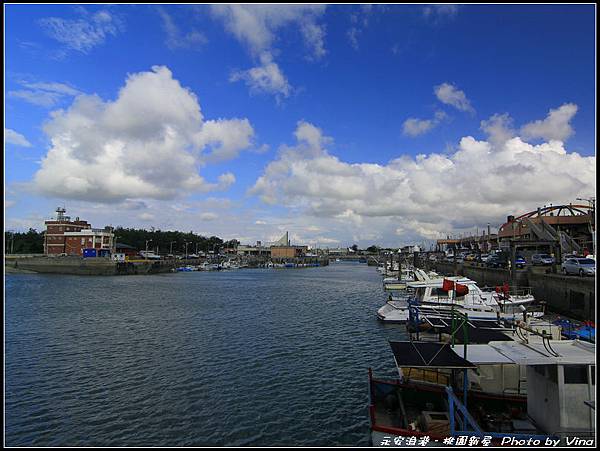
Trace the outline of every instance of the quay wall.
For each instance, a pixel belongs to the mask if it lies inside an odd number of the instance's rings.
[[[595,277],[565,276],[561,274],[550,274],[540,273],[536,271],[528,271],[529,284],[532,288],[534,296],[538,299],[545,300],[548,302],[549,309],[554,312],[569,316],[577,319],[594,321],[595,317]]]
[[[62,257],[47,257],[5,258],[5,267],[8,272],[30,272],[50,274],[93,275],[114,275],[145,274],[165,272],[169,272],[174,265],[166,261],[154,261],[116,262],[108,258],[86,258],[78,257],[64,256]]]
[[[85,258],[74,256],[49,257],[43,256],[31,256],[27,257],[5,256],[5,272],[10,273],[32,273],[83,275],[139,275],[171,272],[176,267],[191,265],[199,265],[203,263],[204,259],[162,260],[133,260],[122,262],[116,262],[108,258],[99,257]],[[309,257],[294,258],[285,260],[294,263],[318,263],[321,267],[329,264],[328,259]],[[243,258],[242,260],[250,267],[264,267],[268,259],[260,258]]]
[[[435,262],[427,265],[441,274],[460,274],[472,279],[482,286],[496,286],[508,282],[519,287],[531,287],[532,293],[536,300],[547,302],[548,311],[566,315],[579,320],[595,320],[595,277],[566,276],[561,274],[546,273],[544,269],[532,267],[516,271],[516,282],[511,282],[510,273],[507,269],[487,268],[481,265],[465,263],[455,265],[451,262]]]

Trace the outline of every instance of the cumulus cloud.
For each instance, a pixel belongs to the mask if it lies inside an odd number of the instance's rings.
[[[167,35],[166,42],[167,47],[173,50],[181,48],[197,48],[207,43],[207,39],[204,34],[195,29],[193,29],[186,33],[182,32],[173,19],[163,7],[157,7],[157,11],[161,18],[163,30]]]
[[[434,87],[434,92],[436,96],[442,103],[450,105],[458,109],[458,110],[473,113],[475,112],[464,92],[460,90],[455,86],[449,83],[442,83],[442,84]]]
[[[4,140],[6,144],[11,144],[24,147],[31,147],[31,143],[21,134],[11,129],[4,128]]]
[[[276,33],[284,27],[297,26],[308,50],[308,59],[317,61],[326,55],[324,40],[325,36],[325,28],[316,21],[325,11],[326,5],[227,5],[219,4],[211,6],[213,16],[223,21],[225,28],[247,47],[252,57],[260,63],[256,66],[246,70],[234,71],[229,81],[245,81],[253,93],[265,93],[274,94],[280,98],[289,96],[292,88],[286,77],[274,58],[275,52]]]
[[[408,136],[415,137],[425,133],[429,131],[438,125],[441,121],[447,117],[445,113],[441,111],[437,111],[432,119],[426,119],[410,118],[406,120],[403,124],[403,134]]]
[[[92,14],[88,12],[83,8],[79,8],[80,18],[73,20],[55,17],[42,18],[39,22],[40,25],[49,36],[64,45],[65,50],[74,50],[83,53],[88,53],[95,47],[103,43],[109,35],[115,36],[124,29],[122,21],[107,10],[102,10]]]
[[[331,224],[336,221],[352,228],[356,234],[365,236],[371,233],[381,236],[392,233],[423,239],[433,239],[463,227],[496,223],[512,212],[525,212],[548,202],[570,202],[582,193],[595,191],[595,157],[585,157],[575,152],[568,152],[561,141],[554,140],[533,146],[517,135],[508,139],[479,140],[469,135],[461,139],[456,150],[449,154],[435,153],[413,157],[404,155],[385,164],[361,163],[348,163],[329,153],[326,147],[330,142],[316,126],[301,122],[296,129],[296,145],[281,147],[277,158],[269,164],[248,193],[259,196],[264,202],[281,205]],[[496,125],[508,122],[501,115],[487,121],[485,127],[493,137]],[[310,141],[306,134],[298,132],[301,128],[312,132]]]
[[[522,126],[521,133],[525,139],[536,139],[565,141],[573,134],[573,130],[570,124],[571,120],[576,113],[578,108],[574,103],[566,103],[556,109],[551,109],[544,120],[537,120]]]
[[[115,101],[104,101],[96,95],[79,95],[68,109],[53,112],[44,129],[51,142],[51,147],[34,177],[34,186],[43,194],[56,197],[111,202],[133,199],[172,199],[181,194],[225,189],[236,181],[232,173],[222,174],[217,183],[208,183],[198,172],[198,168],[210,158],[221,160],[234,157],[251,142],[254,131],[246,119],[223,119],[204,121],[196,95],[177,81],[167,67],[156,66],[150,71],[130,75]],[[206,157],[203,152],[212,149]]]
[[[495,114],[487,120],[481,121],[481,128],[488,136],[489,141],[495,146],[497,147],[501,146],[514,136],[515,132],[512,125],[514,120],[506,113],[502,114]]]

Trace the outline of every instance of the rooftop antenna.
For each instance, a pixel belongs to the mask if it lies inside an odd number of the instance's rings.
[[[65,217],[64,213],[66,213],[66,208],[64,207],[60,207],[59,205],[56,210],[57,215],[57,219],[58,221],[62,221],[66,218]]]

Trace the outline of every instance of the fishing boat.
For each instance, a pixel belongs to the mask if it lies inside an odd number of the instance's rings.
[[[398,297],[388,297],[387,303],[377,311],[377,317],[382,321],[390,323],[405,323],[409,316],[409,304],[418,305],[424,308],[428,306],[448,310],[455,308],[468,313],[474,318],[484,319],[497,317],[509,319],[522,316],[524,311],[533,316],[543,316],[543,305],[535,305],[535,299],[527,289],[511,290],[506,286],[498,287],[493,290],[481,290],[475,281],[461,276],[442,278],[438,277],[420,281],[407,282],[407,289],[414,290],[414,295]]]
[[[479,445],[483,439],[494,445],[514,445],[529,440],[553,440],[558,443],[571,435],[587,439],[595,437],[595,416],[590,401],[595,399],[594,368],[595,352],[594,345],[576,340],[555,342],[544,339],[527,343],[522,341],[503,341],[480,345],[466,345],[453,348],[450,343],[417,342],[413,341],[390,342],[400,377],[392,380],[375,379],[369,369],[371,437],[374,446],[414,446],[427,435],[430,446],[457,445],[460,437],[476,437]],[[507,377],[498,378],[489,368],[500,368],[504,377],[509,368],[518,369],[508,381],[518,381],[517,391],[510,384],[506,387]],[[476,381],[472,379],[476,371],[480,376]],[[523,373],[527,379],[520,380]]]

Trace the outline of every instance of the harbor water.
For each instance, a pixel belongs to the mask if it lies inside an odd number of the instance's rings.
[[[360,263],[337,263],[321,268],[268,270],[258,269],[114,277],[9,274],[5,280],[5,444],[11,446],[112,446],[170,445],[175,446],[256,446],[293,445],[304,446],[369,445],[368,390],[368,366],[379,376],[393,376],[397,373],[387,340],[407,338],[403,326],[385,326],[377,321],[375,311],[386,302],[378,271]]]

